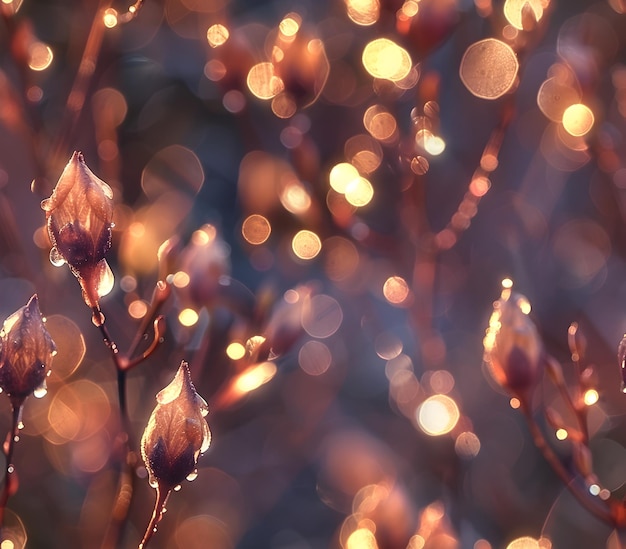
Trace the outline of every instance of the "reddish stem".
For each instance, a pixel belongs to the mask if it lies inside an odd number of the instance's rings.
[[[157,526],[163,514],[167,500],[171,491],[171,487],[164,487],[159,483],[156,487],[156,496],[157,494],[155,505],[151,519],[143,538],[137,549],[144,549],[149,541],[157,530]]]
[[[1,530],[4,524],[4,515],[9,497],[14,494],[17,488],[17,479],[15,471],[15,467],[12,462],[14,448],[15,444],[19,438],[19,427],[21,412],[24,400],[23,398],[17,399],[11,399],[12,407],[12,425],[11,430],[8,435],[3,449],[6,457],[6,470],[5,479],[0,499],[0,540],[2,539],[1,534]]]

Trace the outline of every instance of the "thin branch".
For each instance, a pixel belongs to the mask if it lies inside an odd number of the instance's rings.
[[[143,538],[137,549],[144,549],[147,544],[157,530],[157,526],[163,514],[167,500],[171,492],[171,488],[164,489],[159,483],[156,488],[156,496],[157,494],[155,505],[151,519]]]

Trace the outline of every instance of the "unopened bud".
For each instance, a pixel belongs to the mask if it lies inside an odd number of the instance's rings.
[[[176,375],[171,383],[157,394],[157,405],[153,411],[141,440],[141,450],[143,459],[149,474],[151,485],[167,489],[172,489],[194,473],[198,457],[208,449],[211,439],[211,434],[205,418],[208,412],[208,405],[196,391],[192,383],[187,363],[183,360]]]
[[[509,289],[505,289],[501,298],[494,303],[494,309],[489,322],[489,326],[484,341],[484,357],[495,380],[504,388],[521,399],[529,399],[541,375],[544,361],[543,347],[535,325],[528,316],[530,308],[527,299],[518,294],[512,293]]]
[[[113,276],[104,258],[111,245],[113,208],[112,191],[108,185],[93,174],[84,161],[82,153],[75,151],[59,179],[50,197],[42,201],[41,206],[46,213],[48,233],[53,246],[50,253],[51,262],[56,265],[67,263],[81,285],[85,302],[91,307],[97,307],[99,299],[113,288]]]
[[[33,295],[25,307],[21,308],[6,319],[0,333],[0,386],[12,399],[22,400],[37,390],[45,388],[45,380],[56,350],[55,344],[45,327],[43,319],[39,308],[37,296]]]

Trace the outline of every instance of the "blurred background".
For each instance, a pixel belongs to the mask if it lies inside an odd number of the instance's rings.
[[[14,451],[20,489],[10,500],[3,547],[99,547],[109,521],[120,465],[113,447],[119,424],[115,367],[68,268],[52,266],[41,200],[48,196],[74,150],[81,150],[90,169],[113,188],[116,207],[113,247],[107,256],[117,282],[101,303],[109,331],[121,349],[128,349],[147,311],[156,281],[166,278],[173,290],[163,309],[168,329],[158,350],[128,374],[131,444],[136,450],[159,390],[171,381],[182,359],[188,360],[196,389],[209,403],[213,445],[199,461],[198,477],[173,494],[150,547],[233,549],[448,549],[620,547],[615,534],[572,499],[534,446],[516,402],[494,384],[483,364],[483,336],[505,276],[527,297],[547,351],[562,362],[567,380],[575,379],[566,340],[569,323],[577,321],[588,340],[587,361],[596,367],[588,413],[594,468],[603,485],[621,497],[626,479],[626,432],[616,348],[626,328],[626,235],[623,228],[626,211],[626,4],[622,1],[522,0],[334,0],[330,1],[150,0],[135,4],[65,0],[3,0],[0,60],[0,319],[6,318],[36,293],[58,349],[45,398],[26,400],[23,433]],[[152,512],[154,494],[140,466],[121,547],[137,547]],[[552,447],[569,467],[571,444],[542,419],[541,405],[566,408],[548,381],[535,394],[536,414]],[[10,429],[10,405],[1,400],[0,428]]]

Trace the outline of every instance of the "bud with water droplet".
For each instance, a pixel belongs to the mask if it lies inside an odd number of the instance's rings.
[[[45,386],[45,380],[53,358],[56,353],[56,346],[46,328],[39,308],[37,295],[33,295],[27,304],[11,315],[5,321],[0,336],[0,387],[13,399],[19,402],[34,392]]]
[[[158,486],[163,490],[171,490],[195,472],[198,457],[208,449],[211,439],[211,434],[205,418],[208,412],[208,407],[205,401],[196,391],[192,383],[187,363],[183,360],[172,382],[157,394],[157,405],[153,411],[142,437],[141,444],[142,456],[149,474],[151,485]]]
[[[84,162],[82,153],[74,152],[59,179],[50,197],[42,201],[41,206],[46,213],[48,233],[53,245],[50,255],[51,262],[56,265],[66,262],[81,284],[84,300],[92,308],[97,307],[99,298],[108,293],[113,287],[113,275],[104,257],[111,245],[113,208],[112,190],[107,184],[94,175]]]
[[[502,296],[495,303],[484,341],[484,357],[494,379],[505,389],[520,399],[523,403],[528,404],[533,391],[539,380],[543,370],[544,360],[543,346],[535,325],[529,317],[530,305],[525,297],[511,291],[508,287],[503,289]]]

